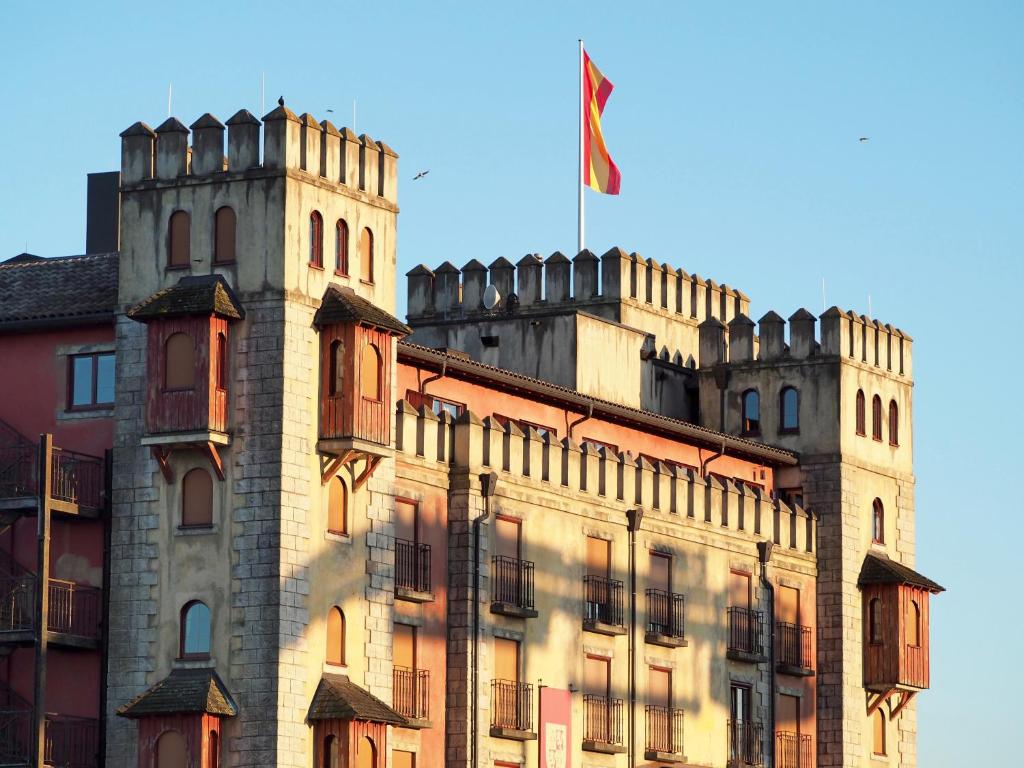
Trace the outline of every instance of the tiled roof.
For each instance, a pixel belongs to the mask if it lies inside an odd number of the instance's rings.
[[[205,713],[226,716],[237,715],[237,708],[225,685],[212,668],[197,669],[175,669],[165,678],[117,710],[117,714],[128,718],[177,713]]]
[[[869,584],[895,584],[908,585],[922,588],[934,593],[945,591],[943,587],[912,569],[894,561],[885,556],[869,553],[865,558],[858,580],[858,586]]]
[[[346,675],[334,674],[324,674],[313,697],[307,719],[311,721],[332,719],[351,720],[359,720],[403,726],[407,723],[406,719],[382,701],[352,682]]]
[[[0,327],[42,325],[50,323],[100,322],[106,320],[113,322],[118,290],[118,254],[111,253],[55,258],[41,258],[22,254],[0,264]]]
[[[143,301],[128,312],[128,316],[142,323],[155,318],[188,315],[204,315],[213,314],[230,319],[240,319],[244,317],[244,310],[224,278],[219,275],[185,276],[174,286],[159,291]]]
[[[392,315],[357,294],[351,288],[329,284],[313,322],[319,327],[336,323],[361,322],[402,336],[411,334],[411,329]]]

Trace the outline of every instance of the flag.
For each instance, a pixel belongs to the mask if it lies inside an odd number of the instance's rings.
[[[583,131],[583,184],[599,192],[607,194],[618,194],[620,189],[621,174],[609,155],[601,130],[601,117],[606,102],[613,89],[612,83],[603,76],[584,50],[583,55],[583,91],[582,95]]]

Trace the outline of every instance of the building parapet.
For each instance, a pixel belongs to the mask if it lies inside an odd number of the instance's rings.
[[[416,408],[403,399],[396,404],[396,452],[423,462],[473,470],[489,469],[561,494],[565,490],[601,501],[639,507],[677,516],[681,524],[711,526],[760,539],[771,537],[776,544],[793,552],[816,553],[816,522],[812,513],[798,505],[790,506],[761,489],[658,461],[654,463],[628,452],[616,453],[586,443],[581,447],[569,438],[559,439],[530,427],[522,430],[511,420],[504,425],[489,416],[482,420],[468,410],[456,419],[446,412],[437,415],[425,407]]]
[[[483,305],[484,288],[493,284],[504,301],[504,311],[510,311],[509,297],[514,294],[517,309],[583,307],[629,301],[680,320],[697,323],[713,317],[727,322],[737,315],[749,313],[749,298],[739,290],[701,277],[615,247],[600,257],[585,249],[571,259],[557,251],[545,259],[538,254],[527,254],[515,264],[501,256],[487,266],[473,258],[461,270],[447,261],[432,270],[421,264],[408,273],[408,314],[410,322],[453,319],[487,313]]]
[[[912,338],[902,330],[852,311],[845,312],[833,306],[818,318],[805,309],[800,309],[789,317],[789,344],[786,343],[786,321],[775,312],[769,310],[758,322],[759,335],[754,334],[754,323],[744,314],[739,314],[726,323],[717,318],[707,318],[699,327],[700,368],[708,368],[725,363],[770,362],[811,359],[821,356],[835,356],[879,368],[899,377],[912,378]],[[820,320],[820,334],[816,335],[815,324]]]
[[[397,197],[397,155],[388,145],[364,135],[357,136],[348,128],[339,129],[326,120],[319,122],[308,113],[298,116],[282,105],[265,115],[262,122],[246,110],[240,110],[224,124],[207,112],[187,128],[178,118],[170,117],[154,130],[142,122],[137,122],[121,133],[122,145],[121,182],[126,186],[155,179],[171,181],[184,177],[209,177],[226,172],[240,172],[256,169],[298,170],[394,203]],[[227,135],[227,153],[225,157],[225,131]],[[261,163],[261,126],[263,146]]]

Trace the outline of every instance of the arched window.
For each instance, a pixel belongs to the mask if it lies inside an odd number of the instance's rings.
[[[156,768],[188,768],[188,752],[186,742],[182,734],[173,730],[167,730],[159,737],[156,747]]]
[[[327,735],[324,740],[322,755],[322,768],[341,768],[340,759],[340,750],[338,738],[334,735]]]
[[[329,396],[334,397],[341,397],[344,393],[343,385],[344,377],[344,346],[342,340],[335,340],[330,344],[329,364],[330,368],[329,389]]]
[[[171,216],[169,222],[168,247],[168,267],[186,268],[190,266],[190,214],[184,211],[176,211]]]
[[[215,731],[210,731],[208,738],[208,760],[206,768],[219,768],[219,759],[220,755],[219,740],[219,734]]]
[[[921,613],[919,603],[915,600],[911,600],[908,606],[906,621],[906,641],[908,645],[915,647],[919,647],[921,643]]]
[[[329,612],[327,623],[327,643],[326,660],[328,664],[339,665],[345,664],[345,620],[343,612],[337,607],[332,607]]]
[[[348,516],[348,490],[341,478],[335,477],[329,482],[328,505],[328,530],[333,533],[344,535],[348,534],[347,520]]]
[[[874,644],[881,644],[883,641],[882,628],[882,604],[881,599],[876,597],[871,599],[869,603],[869,643]]]
[[[866,436],[866,409],[865,396],[863,390],[858,390],[856,397],[856,434],[862,436]]]
[[[371,739],[367,736],[363,736],[359,739],[357,750],[356,768],[377,768],[377,757],[375,745]]]
[[[375,345],[367,344],[363,349],[361,359],[361,368],[360,375],[362,396],[367,399],[378,401],[382,400],[381,393],[381,373],[382,363],[381,356]]]
[[[234,263],[236,256],[236,215],[232,208],[227,205],[218,209],[215,214],[214,264],[225,264]]]
[[[335,270],[336,274],[348,276],[349,272],[348,244],[349,236],[348,225],[344,219],[339,219],[336,224],[336,257]]]
[[[898,406],[895,400],[891,400],[888,409],[888,426],[889,444],[896,447],[899,443],[899,421]]]
[[[874,440],[881,441],[882,437],[882,402],[879,395],[874,395],[872,403],[872,435]]]
[[[782,389],[780,393],[780,432],[795,432],[799,431],[799,393],[797,389],[788,385]]]
[[[360,279],[365,282],[370,283],[374,283],[374,240],[372,232],[369,228],[364,228],[360,235],[359,256],[360,254]]]
[[[755,435],[760,433],[760,419],[759,394],[756,389],[749,389],[744,392],[742,396],[742,433],[746,435]]]
[[[184,333],[174,333],[167,340],[165,344],[165,379],[164,386],[166,390],[181,390],[194,388],[195,380],[195,345],[192,337]]]
[[[212,526],[213,487],[212,479],[208,471],[202,468],[194,468],[185,474],[182,481],[182,504],[181,527]]]
[[[222,390],[227,390],[227,368],[227,346],[226,335],[222,332],[218,332],[216,339],[216,357],[215,361],[216,379],[216,386]]]
[[[180,657],[185,658],[208,658],[210,654],[211,638],[211,618],[209,609],[202,601],[191,601],[184,606],[181,612],[180,635]]]
[[[314,210],[310,215],[309,234],[309,261],[310,265],[321,269],[323,265],[323,222],[321,214]]]
[[[883,756],[887,754],[886,749],[886,720],[883,712],[880,707],[875,713],[873,717],[873,754]]]
[[[883,544],[885,539],[884,530],[884,508],[880,499],[876,498],[873,502],[872,509],[872,543],[877,544]]]

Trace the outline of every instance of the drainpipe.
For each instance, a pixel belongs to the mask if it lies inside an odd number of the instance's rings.
[[[637,591],[635,544],[636,532],[640,527],[644,512],[642,508],[627,510],[627,525],[629,533],[629,568],[631,597],[630,598],[630,623],[628,639],[628,682],[629,690],[628,765],[633,767],[636,763],[636,740],[635,736],[636,696],[635,661],[636,610],[636,603]]]
[[[592,418],[593,410],[593,403],[589,402],[587,408],[587,414],[569,424],[567,430],[569,439],[572,439],[573,429],[580,424]]]
[[[472,623],[472,644],[471,693],[472,706],[471,715],[471,765],[475,768],[479,766],[478,743],[478,722],[479,702],[478,687],[479,667],[478,663],[479,653],[479,589],[480,567],[479,562],[480,540],[480,523],[490,516],[490,498],[494,494],[498,479],[497,473],[493,472],[480,474],[481,493],[485,508],[483,513],[472,520],[473,538],[473,570],[472,593],[473,606]]]
[[[418,393],[422,400],[427,385],[435,381],[445,377],[449,356],[446,350],[442,361],[440,373],[429,377],[423,380],[420,384]]]
[[[769,717],[769,752],[771,768],[775,768],[776,764],[776,688],[774,623],[774,587],[767,577],[767,566],[773,550],[773,542],[766,540],[757,543],[760,566],[760,580],[768,595],[768,611],[769,627],[767,635],[769,643],[769,678],[770,682]]]
[[[719,449],[713,454],[701,462],[701,477],[706,477],[706,470],[708,465],[715,460],[725,455],[726,451],[726,440],[723,438]]]

